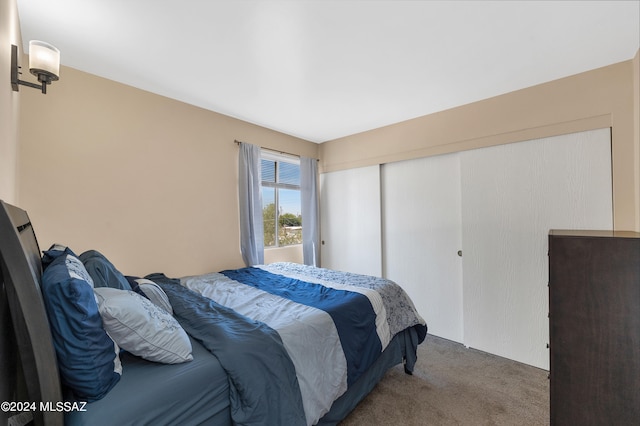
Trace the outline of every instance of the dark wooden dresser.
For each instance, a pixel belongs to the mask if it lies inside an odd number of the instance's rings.
[[[550,404],[551,425],[567,426],[576,425],[594,425],[605,426],[640,425],[640,234],[629,232],[552,230],[549,235]]]

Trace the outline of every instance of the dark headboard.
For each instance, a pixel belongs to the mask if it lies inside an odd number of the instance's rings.
[[[26,384],[29,400],[37,403],[62,401],[62,395],[56,357],[48,321],[40,289],[40,281],[42,276],[41,255],[34,231],[26,211],[6,203],[0,200],[0,265],[13,329]],[[36,410],[33,414],[36,425],[63,425],[63,416],[61,412]],[[3,331],[9,325],[2,323]]]

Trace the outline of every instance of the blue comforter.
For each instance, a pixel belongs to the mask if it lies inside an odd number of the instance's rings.
[[[319,309],[329,314],[334,323],[347,364],[347,386],[353,384],[368,367],[372,364],[383,349],[381,342],[376,332],[376,315],[368,298],[362,294],[342,289],[333,289],[317,283],[311,283],[294,278],[272,273],[260,268],[241,268],[243,269],[222,271],[221,273],[231,279],[297,303]]]
[[[217,357],[230,377],[232,417],[238,424],[314,424],[330,410],[331,406],[377,359],[397,332],[413,326],[420,344],[426,335],[426,325],[404,291],[395,283],[379,278],[338,272],[295,264],[281,263],[183,278],[178,283],[161,275],[147,277],[163,286],[169,297],[176,316],[187,332],[200,341]],[[410,372],[415,361],[415,350],[407,354],[405,368]]]
[[[277,332],[260,322],[252,320],[180,285],[178,280],[172,280],[160,275],[152,275],[147,277],[160,285],[168,296],[176,317],[185,330],[216,356],[229,376],[231,413],[234,423],[246,425],[258,424],[271,425],[283,424],[290,425],[306,425],[301,395],[294,368]]]

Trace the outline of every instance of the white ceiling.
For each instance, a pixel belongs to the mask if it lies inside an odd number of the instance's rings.
[[[431,113],[633,58],[640,46],[640,0],[616,1],[326,1],[106,0],[17,0],[24,45],[33,38],[46,41],[61,49],[61,64],[315,142],[322,142]]]

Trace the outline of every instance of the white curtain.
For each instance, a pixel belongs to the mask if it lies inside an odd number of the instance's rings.
[[[306,265],[319,266],[320,262],[319,231],[318,187],[317,160],[312,158],[300,157],[301,189],[301,210],[303,221],[303,260]]]
[[[262,212],[261,185],[261,170],[260,147],[252,144],[240,143],[239,156],[239,198],[241,243],[241,251],[244,261],[247,266],[259,265],[264,263],[263,217]]]

